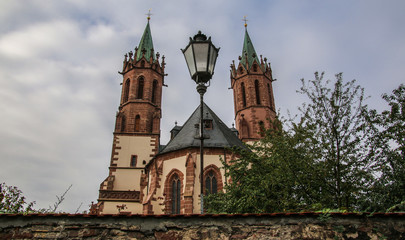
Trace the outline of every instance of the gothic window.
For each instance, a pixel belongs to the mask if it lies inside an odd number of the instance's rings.
[[[174,214],[180,214],[180,200],[181,194],[180,196],[181,188],[181,182],[177,174],[173,174],[175,175],[172,177],[171,185],[172,189],[171,196],[172,194],[171,203],[171,213]]]
[[[259,128],[260,131],[259,132],[262,138],[263,136],[264,138],[265,130],[264,123],[265,122],[261,121],[259,123],[260,130]]]
[[[270,84],[267,84],[268,90],[268,94],[269,100],[270,108],[273,109],[273,105],[271,91]]]
[[[206,195],[210,194],[214,194],[217,193],[217,188],[218,188],[217,184],[217,180],[213,171],[212,169],[211,172],[210,170],[205,178],[205,193]]]
[[[137,156],[136,155],[132,155],[131,157],[130,164],[131,167],[136,167],[137,160]]]
[[[244,73],[242,72],[244,72],[242,67],[239,68],[239,73],[242,74]]]
[[[124,132],[125,130],[126,125],[126,121],[125,116],[122,116],[121,121],[121,132]]]
[[[142,77],[141,76],[138,80],[138,89],[137,98],[139,99],[143,99],[143,95],[144,83],[144,78]]]
[[[257,64],[254,64],[253,67],[253,71],[256,72],[257,72]]]
[[[257,80],[255,80],[255,89],[256,101],[257,105],[260,105],[261,104],[260,100],[260,96],[259,81]]]
[[[142,60],[141,63],[141,67],[144,68],[145,66],[145,61]]]
[[[243,103],[243,107],[246,107],[246,97],[245,86],[243,82],[241,84],[242,98]]]
[[[152,86],[152,97],[151,99],[152,103],[156,103],[156,98],[157,84],[157,80],[154,80]]]
[[[124,103],[128,101],[129,97],[130,81],[130,79],[127,79],[124,86],[124,92],[123,101]]]
[[[135,120],[135,125],[134,130],[135,132],[139,132],[140,130],[140,115],[136,115]]]

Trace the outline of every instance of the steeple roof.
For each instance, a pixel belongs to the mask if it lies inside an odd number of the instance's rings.
[[[148,22],[144,31],[143,35],[139,44],[138,49],[136,56],[136,61],[137,61],[141,58],[143,54],[143,50],[145,50],[145,57],[148,61],[152,55],[153,59],[155,59],[153,55],[153,44],[151,32],[149,24],[149,19]]]
[[[258,64],[259,63],[260,63],[257,55],[252,42],[248,33],[247,28],[245,28],[245,34],[243,47],[241,59],[240,63],[241,62],[246,68],[246,55],[247,57],[247,58],[249,69],[252,65],[254,60],[256,60]]]
[[[217,148],[234,147],[234,146],[244,148],[246,147],[243,144],[232,130],[226,126],[212,110],[203,102],[203,112],[204,119],[212,120],[212,128],[208,129],[204,129],[204,135],[208,135],[210,137],[208,139],[204,139],[204,147],[208,148],[211,147]],[[199,130],[200,129],[196,128],[196,124],[199,124],[200,118],[200,104],[190,117],[185,123],[175,137],[161,150],[159,154],[161,154],[190,147],[200,147],[200,139],[195,137],[199,135]]]

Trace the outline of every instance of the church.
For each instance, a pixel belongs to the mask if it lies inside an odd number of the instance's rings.
[[[242,147],[262,138],[264,130],[271,127],[271,123],[276,117],[272,83],[273,79],[271,67],[266,58],[258,57],[245,25],[245,33],[241,55],[237,65],[233,60],[230,70],[230,78],[233,94],[236,126],[228,127],[221,120],[206,104],[198,106],[182,126],[173,126],[170,141],[165,145],[161,145],[160,140],[161,105],[162,101],[162,88],[165,84],[165,57],[154,51],[149,18],[141,39],[134,52],[131,51],[125,55],[122,71],[122,91],[113,134],[112,150],[108,176],[100,185],[98,202],[92,206],[92,213],[105,214],[192,214],[200,213],[200,194],[202,185],[205,194],[221,192],[228,181],[225,176],[221,159],[228,162],[238,157],[229,150],[230,147]],[[204,166],[200,165],[200,141],[196,136],[199,130],[201,106],[203,109],[203,132],[211,137],[204,140]],[[203,171],[203,184],[199,181]]]

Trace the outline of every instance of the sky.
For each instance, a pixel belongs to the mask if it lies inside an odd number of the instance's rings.
[[[294,114],[306,98],[296,92],[301,85],[300,79],[314,79],[314,71],[325,72],[325,77],[333,80],[336,73],[343,72],[344,81],[356,80],[365,90],[368,106],[380,111],[389,107],[381,98],[382,93],[389,93],[405,81],[404,67],[405,59],[405,0],[346,0],[334,1],[312,0],[267,1],[261,0],[209,0],[203,1],[175,0],[171,1],[157,0],[142,1],[138,0],[67,0],[63,1],[43,0],[2,0],[0,5],[0,181],[21,189],[29,201],[36,201],[35,208],[48,208],[72,184],[59,210],[72,213],[88,210],[90,202],[97,201],[99,185],[107,176],[111,153],[115,116],[119,105],[122,77],[118,72],[122,69],[123,56],[138,45],[147,22],[147,13],[150,8],[152,14],[150,24],[155,51],[166,57],[166,74],[162,101],[161,144],[166,144],[175,121],[182,125],[199,104],[199,96],[191,79],[181,50],[199,30],[211,37],[213,42],[220,50],[214,75],[204,100],[229,127],[234,121],[233,95],[230,86],[230,64],[242,54],[244,31],[243,16],[248,19],[247,28],[257,53],[266,57],[271,64],[275,81],[273,85],[276,107],[283,116],[289,111]]]

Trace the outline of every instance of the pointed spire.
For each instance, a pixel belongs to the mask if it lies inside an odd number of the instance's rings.
[[[254,60],[256,60],[257,63],[260,63],[257,55],[251,40],[247,30],[247,25],[245,22],[245,34],[243,47],[242,54],[242,58],[240,61],[244,66],[250,68],[252,65]]]
[[[137,53],[136,54],[136,61],[137,61],[142,58],[143,54],[144,51],[145,53],[145,57],[148,62],[151,57],[155,60],[155,56],[153,54],[153,44],[151,32],[149,24],[150,15],[148,15],[148,22],[144,31],[143,35],[139,44]]]

